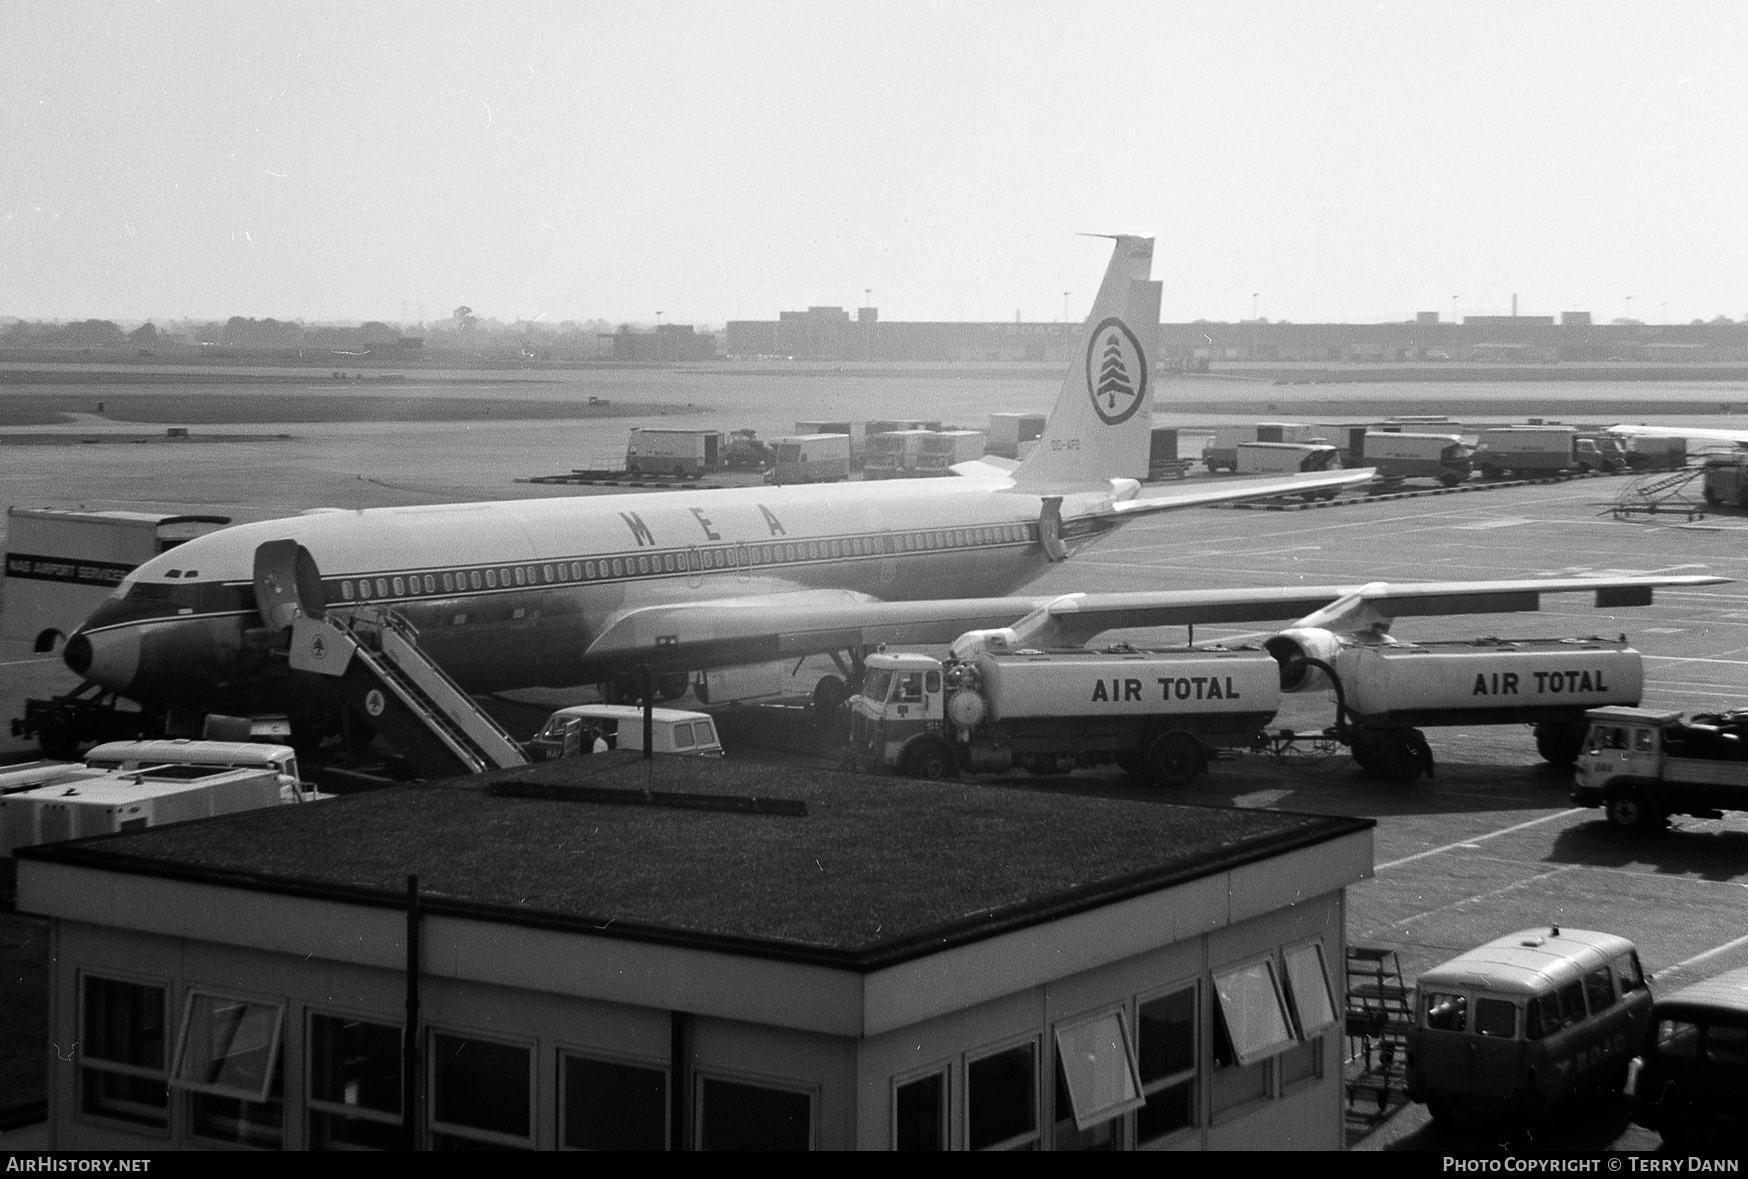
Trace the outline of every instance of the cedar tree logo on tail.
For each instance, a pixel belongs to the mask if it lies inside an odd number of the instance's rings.
[[[1139,341],[1121,319],[1112,317],[1102,321],[1091,337],[1087,357],[1087,386],[1098,416],[1108,425],[1119,425],[1132,417],[1143,401],[1148,377],[1146,360]]]

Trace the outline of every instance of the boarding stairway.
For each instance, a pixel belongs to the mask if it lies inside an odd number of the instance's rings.
[[[1349,944],[1346,965],[1347,984],[1345,1017],[1348,1052],[1345,1073],[1349,1133],[1365,1133],[1406,1100],[1406,1039],[1413,1018],[1408,989],[1403,983],[1396,951]]]
[[[1708,507],[1702,497],[1696,496],[1692,485],[1697,481],[1703,481],[1705,471],[1703,466],[1680,468],[1674,471],[1649,471],[1637,475],[1622,488],[1610,510],[1616,519],[1640,512],[1649,514],[1670,513],[1685,514],[1690,521],[1704,517]]]
[[[421,775],[434,778],[525,765],[528,761],[520,745],[419,648],[417,630],[398,613],[385,607],[358,607],[353,610],[297,619],[293,626],[290,659],[293,668],[334,677],[348,706],[393,744]]]

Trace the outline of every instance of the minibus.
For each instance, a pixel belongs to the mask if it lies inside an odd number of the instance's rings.
[[[1417,983],[1415,1018],[1408,1035],[1407,1082],[1409,1099],[1425,1103],[1434,1119],[1446,1119],[1457,1109],[1488,1111],[1537,1120],[1584,1093],[1620,1091],[1649,1024],[1652,998],[1633,943],[1613,934],[1546,926],[1495,939],[1422,974]]]
[[[594,738],[598,733],[611,749],[643,750],[643,707],[636,705],[589,704],[568,707],[554,712],[526,746],[533,761],[591,753]],[[699,712],[653,707],[651,752],[701,756],[723,756],[712,718]]]
[[[1742,1144],[1748,1127],[1748,968],[1740,968],[1684,988],[1657,1000],[1652,1007],[1650,1029],[1639,1058],[1633,1062],[1628,1087],[1633,1103],[1633,1121],[1660,1133],[1666,1146],[1677,1152],[1704,1145]]]

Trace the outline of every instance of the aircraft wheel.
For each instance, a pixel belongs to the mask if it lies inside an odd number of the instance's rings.
[[[1199,740],[1192,734],[1181,731],[1170,731],[1157,736],[1148,748],[1147,757],[1148,768],[1154,781],[1160,785],[1173,788],[1189,785],[1205,768],[1205,752]]]
[[[1662,825],[1664,819],[1641,787],[1626,787],[1616,792],[1607,799],[1605,809],[1608,821],[1621,829],[1643,833]]]
[[[1587,729],[1587,723],[1542,722],[1536,725],[1534,732],[1538,753],[1551,765],[1563,767],[1571,766],[1576,760],[1582,748]]]
[[[952,751],[944,742],[934,738],[925,738],[910,747],[902,757],[899,767],[901,773],[908,777],[934,781],[955,777],[957,772]]]
[[[1377,770],[1386,780],[1401,784],[1412,783],[1432,768],[1432,756],[1424,738],[1417,730],[1409,729],[1392,732],[1381,738],[1376,749]]]
[[[1354,761],[1364,773],[1371,774],[1376,772],[1378,763],[1376,745],[1368,738],[1363,737],[1355,739],[1350,748],[1350,753]]]

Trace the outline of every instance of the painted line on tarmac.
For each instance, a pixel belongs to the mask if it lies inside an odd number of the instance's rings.
[[[1371,938],[1392,929],[1404,928],[1412,923],[1443,912],[1527,887],[1580,867],[1569,864],[1452,902],[1374,927],[1359,934],[1359,938]]]
[[[1469,848],[1489,840],[1547,822],[1584,813],[1589,808],[1571,808],[1483,835],[1450,843],[1436,848],[1374,866],[1374,873],[1453,850]]]
[[[27,666],[27,665],[51,663],[58,662],[58,659],[54,657],[47,658],[24,660],[5,662],[0,662],[0,667]]]
[[[1655,973],[1660,979],[1715,956],[1748,944],[1748,934],[1702,952]]]

